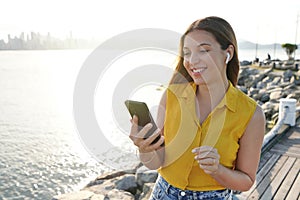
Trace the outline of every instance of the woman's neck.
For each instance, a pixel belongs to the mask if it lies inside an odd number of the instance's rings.
[[[197,88],[197,93],[196,95],[199,102],[201,105],[200,101],[201,102],[206,105],[210,105],[211,109],[211,110],[217,106],[223,98],[225,95],[228,89],[229,85],[229,81],[227,79],[224,81],[220,80],[220,81],[209,84],[198,85]]]

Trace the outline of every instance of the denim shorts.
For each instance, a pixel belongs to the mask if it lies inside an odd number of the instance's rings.
[[[228,189],[224,190],[204,191],[203,191],[181,190],[181,189],[174,187],[171,185],[164,179],[160,176],[159,176],[157,180],[151,196],[149,200],[231,200],[232,198],[232,194],[231,190]]]

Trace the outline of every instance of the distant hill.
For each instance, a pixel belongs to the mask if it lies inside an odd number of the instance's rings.
[[[256,47],[256,43],[254,43],[249,41],[241,40],[243,41],[239,41],[238,44],[239,49],[255,49]],[[274,48],[274,44],[258,44],[258,48],[261,49],[272,49]],[[278,49],[282,48],[281,45],[282,44],[276,43],[276,49]]]

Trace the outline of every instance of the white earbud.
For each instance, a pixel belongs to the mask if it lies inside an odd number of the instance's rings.
[[[230,53],[227,52],[227,57],[225,63],[228,64],[230,57]]]

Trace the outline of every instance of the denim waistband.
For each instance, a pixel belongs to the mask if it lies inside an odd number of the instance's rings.
[[[208,199],[231,199],[231,190],[227,189],[223,190],[203,191],[202,191],[182,190],[171,185],[166,181],[163,177],[159,176],[157,182],[167,194],[172,196],[178,199],[182,199],[192,200],[197,199],[201,200]]]

